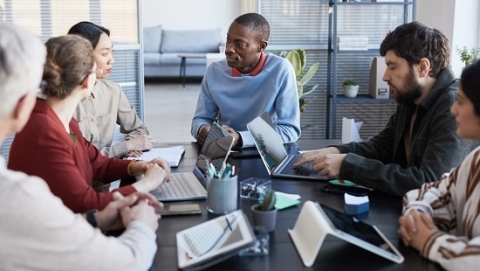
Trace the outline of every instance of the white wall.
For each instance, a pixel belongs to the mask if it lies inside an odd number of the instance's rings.
[[[448,37],[450,41],[451,51],[451,62],[452,68],[456,76],[459,77],[463,66],[457,53],[455,48],[466,46],[470,48],[475,47],[480,47],[479,41],[480,39],[479,29],[480,25],[480,4],[478,0],[417,0],[417,20],[427,25],[438,29]]]
[[[241,14],[241,0],[153,0],[142,0],[143,26],[152,26],[161,24],[163,29],[191,30],[204,29],[221,28],[223,36],[225,37],[229,26],[233,20]]]

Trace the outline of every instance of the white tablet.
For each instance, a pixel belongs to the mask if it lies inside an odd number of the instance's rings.
[[[255,236],[249,223],[243,211],[238,210],[216,218],[176,233],[178,263],[178,267],[183,270],[200,270],[224,260],[235,255],[241,250],[253,244],[255,240]]]
[[[311,266],[314,262],[320,248],[327,234],[329,234],[353,244],[394,262],[401,263],[405,260],[398,251],[385,237],[377,227],[367,224],[336,210],[324,205],[319,205],[308,200],[304,204],[294,227],[289,233],[303,261],[306,266]]]

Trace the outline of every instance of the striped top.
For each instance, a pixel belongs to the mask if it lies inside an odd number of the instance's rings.
[[[442,176],[442,180],[432,183],[426,183],[419,189],[408,192],[403,198],[404,212],[412,208],[418,209],[431,214],[436,225],[441,231],[435,233],[430,236],[421,251],[421,255],[441,264],[446,270],[478,270],[480,265],[480,146],[468,155],[460,165]]]

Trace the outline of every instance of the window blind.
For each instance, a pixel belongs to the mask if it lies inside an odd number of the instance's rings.
[[[143,59],[141,47],[142,34],[140,22],[141,22],[140,0],[28,0],[0,0],[0,20],[2,20],[1,11],[4,11],[3,20],[24,27],[40,37],[43,42],[52,37],[67,34],[70,27],[81,21],[90,21],[105,27],[111,31],[111,39],[114,45],[114,54],[115,62],[112,73],[109,78],[120,85],[132,105],[136,110],[140,118],[144,119],[144,98]],[[0,148],[0,154],[8,160],[8,151],[11,144],[12,138],[8,138]]]
[[[329,12],[330,12],[329,1],[325,0],[257,0],[258,12],[268,20],[271,28],[271,34],[267,50],[276,54],[285,50],[301,48],[306,50],[307,56],[307,67],[316,62],[320,62],[320,67],[316,74],[309,83],[310,85],[319,84],[317,90],[307,96],[307,100],[311,100],[301,118],[302,138],[311,139],[326,139],[327,85],[328,72],[337,72],[337,82],[333,82],[341,91],[341,85],[344,79],[353,77],[359,82],[360,86],[359,94],[368,94],[370,62],[373,57],[379,55],[378,50],[347,54],[343,53],[337,57],[338,66],[336,71],[329,71],[328,66]],[[342,6],[338,13],[338,33],[345,35],[364,35],[369,37],[369,46],[377,48],[387,33],[405,21],[410,21],[412,17],[405,17],[404,6],[400,5],[396,6],[379,5],[371,6],[352,5],[350,6]],[[361,138],[368,138],[378,133],[386,124],[390,115],[395,111],[395,104],[373,104],[349,103],[337,105],[337,131],[341,131],[341,118],[346,117],[365,122],[360,132]],[[372,18],[379,18],[380,22],[389,22],[386,24],[378,25]],[[340,138],[342,133],[338,132],[335,137]]]

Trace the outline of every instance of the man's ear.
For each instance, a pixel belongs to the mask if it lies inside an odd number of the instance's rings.
[[[263,39],[260,43],[259,47],[259,51],[264,51],[266,48],[268,44],[268,41],[264,40]]]
[[[419,63],[419,76],[422,77],[428,76],[431,69],[431,63],[429,59],[427,58],[422,58]]]

